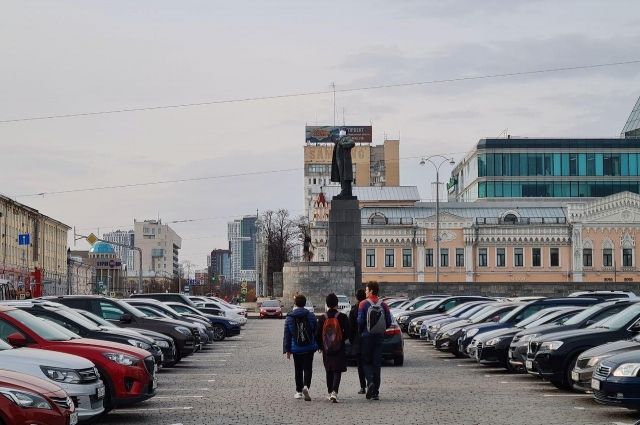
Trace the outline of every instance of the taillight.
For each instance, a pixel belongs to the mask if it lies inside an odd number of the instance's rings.
[[[401,335],[401,330],[398,326],[394,325],[393,325],[385,331],[385,335]]]

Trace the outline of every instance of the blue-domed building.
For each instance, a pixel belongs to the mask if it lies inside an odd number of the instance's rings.
[[[129,292],[125,290],[123,277],[122,262],[112,245],[106,242],[98,241],[90,249],[88,255],[90,260],[95,266],[96,272],[95,285],[97,293],[103,293],[107,295],[118,296],[127,296]]]

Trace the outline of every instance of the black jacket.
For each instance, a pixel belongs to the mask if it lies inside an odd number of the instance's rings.
[[[326,314],[321,316],[318,321],[317,337],[318,349],[323,350],[322,331],[324,323],[327,318],[337,317],[339,323],[341,328],[343,337],[342,346],[340,352],[331,354],[325,353],[323,351],[323,362],[326,370],[329,371],[342,372],[346,371],[346,362],[345,341],[349,338],[350,332],[349,319],[345,314],[341,313],[334,309],[330,309]]]

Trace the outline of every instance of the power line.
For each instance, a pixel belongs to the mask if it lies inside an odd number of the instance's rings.
[[[142,107],[132,107],[110,110],[75,113],[25,117],[0,120],[0,124],[44,120],[82,117],[123,113],[185,108],[225,104],[262,101],[314,96],[339,93],[345,93],[392,88],[396,88],[458,82],[511,77],[589,69],[639,64],[640,59],[634,60],[553,68],[516,72],[480,75],[473,76],[400,83],[350,88],[313,91],[275,95],[249,97],[229,99],[223,99],[200,102]]]

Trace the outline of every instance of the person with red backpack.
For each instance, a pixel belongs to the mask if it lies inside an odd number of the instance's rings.
[[[333,292],[326,297],[327,312],[320,318],[318,323],[317,340],[318,345],[323,354],[323,362],[326,372],[326,378],[328,394],[328,399],[334,403],[338,402],[337,397],[342,373],[346,371],[347,367],[347,362],[345,348],[345,342],[350,336],[349,320],[347,316],[337,310],[338,302],[337,297]]]

